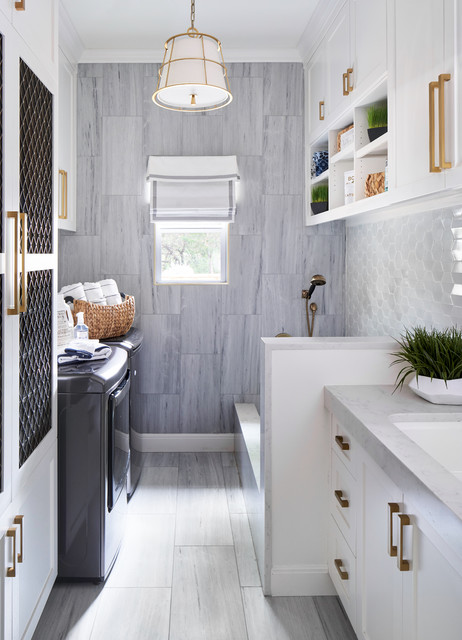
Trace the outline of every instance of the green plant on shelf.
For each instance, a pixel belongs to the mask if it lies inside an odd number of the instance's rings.
[[[367,114],[368,128],[370,129],[382,127],[387,127],[387,104],[377,104],[375,105],[371,105],[367,110]]]
[[[441,331],[435,329],[429,330],[422,327],[417,327],[410,330],[406,329],[397,342],[400,347],[399,351],[392,354],[397,357],[391,364],[405,364],[398,374],[395,383],[397,389],[401,389],[406,379],[410,375],[415,374],[417,379],[419,375],[431,378],[441,379],[445,381],[462,378],[462,331],[455,326]]]
[[[311,192],[311,200],[313,203],[318,202],[328,202],[328,185],[321,184],[312,187]]]

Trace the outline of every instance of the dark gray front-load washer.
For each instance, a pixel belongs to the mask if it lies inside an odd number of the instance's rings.
[[[123,537],[127,504],[126,495],[126,480],[129,461],[129,407],[130,373],[127,366],[127,352],[114,346],[108,360],[58,366],[58,577],[65,579],[76,579],[102,581],[107,577],[115,561]]]
[[[141,474],[142,466],[142,457],[141,452],[134,448],[134,436],[135,432],[141,432],[139,421],[141,413],[139,409],[140,394],[139,385],[140,387],[139,365],[143,340],[143,335],[140,329],[133,327],[124,335],[119,337],[102,340],[111,346],[115,345],[126,350],[128,357],[128,367],[131,373],[130,404],[130,434],[129,438],[130,446],[130,457],[129,470],[127,476],[127,496],[129,500],[132,496],[138,483]]]

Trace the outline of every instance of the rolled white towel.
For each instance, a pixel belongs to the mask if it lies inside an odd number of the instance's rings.
[[[81,282],[76,283],[62,287],[59,293],[65,297],[65,298],[69,296],[74,299],[81,300],[87,300],[84,289],[84,287]],[[71,305],[73,307],[72,302]]]
[[[118,287],[114,279],[106,279],[98,282],[101,287],[104,296],[106,300],[107,305],[113,305],[122,303],[122,299],[119,292]]]
[[[58,355],[58,364],[64,364],[75,361],[90,361],[103,359],[107,359],[112,354],[112,349],[106,345],[99,342],[99,340],[77,340],[72,341],[66,345]]]
[[[106,306],[107,304],[106,300],[103,294],[100,284],[96,282],[85,282],[83,285],[87,301],[99,305]]]

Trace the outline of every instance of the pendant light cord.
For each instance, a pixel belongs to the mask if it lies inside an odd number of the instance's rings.
[[[195,17],[195,0],[191,0],[191,28],[194,29]]]

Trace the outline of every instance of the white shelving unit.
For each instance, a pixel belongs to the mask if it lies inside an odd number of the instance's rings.
[[[365,199],[365,186],[368,175],[385,171],[388,155],[388,147],[389,135],[386,133],[370,143],[367,128],[367,110],[370,105],[387,102],[388,96],[386,75],[374,87],[346,112],[318,138],[308,145],[308,154],[307,163],[310,167],[312,155],[315,151],[327,150],[329,154],[329,168],[319,176],[309,179],[308,186],[307,225],[316,224],[346,217],[364,208],[358,204]],[[329,190],[329,210],[314,216],[311,212],[311,187],[321,182],[327,182]],[[354,127],[354,142],[337,152],[337,134],[352,123]],[[355,171],[355,201],[345,206],[345,172]],[[370,209],[382,205],[381,201],[387,199],[388,193],[383,193],[366,199]]]

